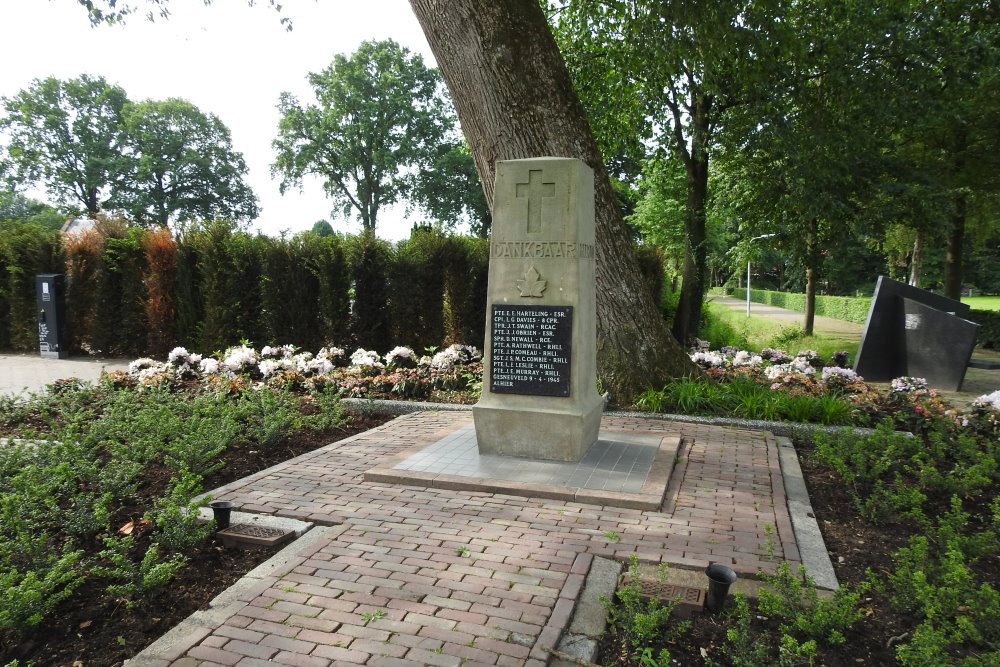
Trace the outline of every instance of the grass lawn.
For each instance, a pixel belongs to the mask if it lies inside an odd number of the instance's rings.
[[[807,349],[816,350],[822,358],[830,358],[833,352],[844,350],[848,351],[852,361],[856,355],[859,342],[857,337],[851,338],[828,335],[802,336],[801,325],[789,325],[768,318],[752,315],[748,318],[742,313],[708,301],[705,306],[711,315],[712,324],[699,334],[702,338],[711,341],[713,350],[726,345],[734,345],[743,349],[758,351],[765,347],[774,347],[783,349],[792,354]]]
[[[962,297],[961,301],[969,305],[972,309],[985,310],[1000,311],[1000,296],[976,296],[972,297]]]

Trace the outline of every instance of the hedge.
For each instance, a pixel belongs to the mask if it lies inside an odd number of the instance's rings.
[[[971,321],[978,323],[980,327],[977,338],[977,345],[984,348],[1000,350],[1000,311],[972,310],[969,317]]]
[[[432,230],[415,230],[410,239],[393,245],[372,236],[321,236],[307,232],[290,237],[271,238],[242,231],[227,222],[200,223],[175,234],[161,228],[147,230],[114,220],[99,220],[94,230],[66,236],[23,222],[3,223],[0,239],[0,349],[35,353],[38,349],[35,316],[35,274],[65,272],[67,284],[67,332],[73,351],[118,356],[162,356],[175,345],[183,345],[193,352],[210,353],[247,340],[255,345],[290,343],[311,351],[327,344],[372,349],[384,354],[394,345],[408,344],[419,350],[454,342],[483,346],[489,242],[476,238],[444,235]]]
[[[871,301],[871,297],[845,297],[839,296],[817,295],[816,299],[815,314],[841,320],[864,324],[867,319]],[[751,293],[751,301],[770,305],[800,312],[805,312],[806,294],[753,289]],[[732,290],[732,297],[746,300],[746,288],[737,288]]]

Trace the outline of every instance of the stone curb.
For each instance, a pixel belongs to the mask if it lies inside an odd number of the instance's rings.
[[[599,639],[607,625],[607,611],[600,598],[613,599],[617,585],[623,566],[620,562],[601,557],[594,557],[583,587],[576,604],[571,622],[558,642],[558,651],[573,658],[593,663],[597,658]],[[551,667],[568,667],[581,663],[555,656]]]
[[[792,523],[801,561],[807,572],[819,588],[830,590],[838,590],[839,584],[811,505],[796,451],[790,439],[786,437],[776,437],[788,508]]]
[[[347,525],[327,527],[316,527],[249,572],[211,601],[206,609],[197,610],[124,664],[134,666],[167,664],[171,661],[178,659],[247,605],[259,591],[270,586],[302,559],[298,555],[305,548],[322,540],[334,539],[347,529]]]

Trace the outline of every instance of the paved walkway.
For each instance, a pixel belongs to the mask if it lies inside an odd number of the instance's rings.
[[[711,561],[726,563],[744,574],[773,568],[776,561],[800,562],[788,513],[776,442],[768,433],[629,417],[604,417],[602,430],[679,436],[685,441],[660,511],[643,511],[517,496],[364,482],[363,473],[385,459],[417,445],[432,443],[472,421],[469,412],[410,413],[378,428],[302,456],[217,490],[214,497],[234,501],[242,510],[303,519],[326,525],[340,524],[330,537],[311,544],[245,594],[209,627],[197,627],[159,659],[144,658],[141,664],[183,667],[195,665],[466,665],[544,665],[571,617],[594,556],[626,560],[634,553],[641,561],[702,569]]]
[[[863,325],[852,322],[816,315],[814,322],[814,332],[818,335],[822,335],[855,340],[860,342]],[[751,302],[751,315],[777,320],[789,325],[797,325],[801,328],[804,322],[804,313],[766,304]],[[705,300],[713,302],[735,311],[746,313],[746,301],[727,296],[709,295]]]
[[[87,381],[95,381],[99,379],[102,371],[127,370],[129,360],[94,359],[89,357],[77,357],[66,359],[57,359],[43,358],[38,355],[0,354],[0,396],[42,391],[47,385],[64,378],[77,378]]]

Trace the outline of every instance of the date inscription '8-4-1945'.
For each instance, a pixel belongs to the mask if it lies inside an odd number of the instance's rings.
[[[570,396],[570,372],[572,328],[572,306],[519,306],[494,304],[492,312],[492,328],[490,366],[490,392],[498,393],[564,397]]]

